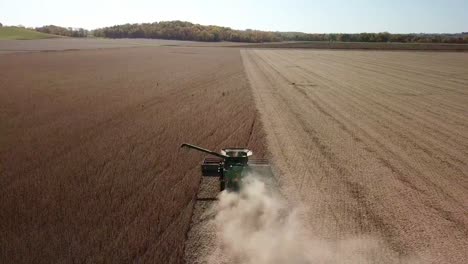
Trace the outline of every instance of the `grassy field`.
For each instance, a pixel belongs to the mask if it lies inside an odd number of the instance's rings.
[[[33,40],[38,39],[57,38],[62,36],[55,35],[42,33],[36,31],[23,28],[15,27],[0,27],[0,40]]]

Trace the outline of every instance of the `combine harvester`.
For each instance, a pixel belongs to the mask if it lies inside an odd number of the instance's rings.
[[[248,159],[254,153],[250,150],[245,148],[226,148],[221,150],[221,153],[214,152],[194,145],[183,143],[181,147],[191,148],[217,157],[215,158],[205,158],[201,166],[201,171],[203,176],[212,177],[218,177],[220,184],[220,191],[226,190],[229,191],[239,191],[244,177],[256,177],[260,178],[265,182],[273,182],[273,174],[270,166],[267,160],[263,159]]]

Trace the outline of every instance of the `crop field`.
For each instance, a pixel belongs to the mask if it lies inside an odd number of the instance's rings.
[[[428,51],[468,51],[468,44],[457,44],[435,43],[415,43],[381,42],[345,42],[335,41],[331,42],[327,41],[296,41],[292,42],[264,43],[247,45],[250,48],[282,48],[305,49],[342,49],[349,50],[347,49],[356,50],[406,50],[415,51],[419,50]]]
[[[468,258],[468,217],[467,213],[468,185],[468,53],[436,53],[286,50],[243,50],[242,56],[262,118],[273,163],[280,169],[278,174],[284,194],[291,200],[306,207],[304,215],[309,230],[315,238],[334,241],[346,239],[363,254],[368,246],[362,238],[372,239],[374,245],[378,245],[378,256],[368,257],[376,263],[407,261],[418,259],[425,263],[465,263]],[[350,256],[345,254],[337,263],[346,262]]]
[[[10,39],[2,39],[0,36],[0,54],[27,52],[46,52],[69,51],[98,49],[140,47],[221,47],[244,48],[268,48],[309,49],[357,49],[380,50],[417,50],[462,51],[468,51],[468,44],[452,44],[430,43],[376,43],[314,42],[291,42],[263,43],[259,44],[251,43],[217,42],[202,42],[173,40],[155,39],[112,39],[90,38],[73,38],[65,37],[45,39],[16,40]],[[44,33],[34,32],[40,34]]]
[[[209,44],[193,42],[127,39],[113,40],[59,38],[52,40],[0,41],[0,110],[0,263],[238,263],[238,249],[256,264],[277,263],[260,258],[266,255],[283,257],[292,263],[441,263],[467,263],[468,227],[468,52],[425,52],[288,49],[264,49],[229,47],[232,43]],[[253,150],[255,158],[269,158],[283,202],[255,194],[262,187],[251,188],[242,195],[259,198],[258,208],[246,206],[250,211],[215,211],[226,204],[226,196],[219,195],[217,178],[201,179],[200,163],[205,155],[178,148],[183,141],[214,150],[229,147],[247,147]],[[220,224],[239,220],[250,220],[251,215],[271,215],[284,219],[285,208],[292,208],[296,214],[269,226],[260,236],[238,237],[220,246]],[[251,227],[236,226],[235,232],[263,229],[255,225]],[[309,262],[299,258],[305,251],[316,253]],[[247,202],[241,197],[227,197],[227,201]],[[298,233],[307,237],[303,243],[293,235]],[[253,240],[259,247],[248,251]]]
[[[229,145],[261,149],[254,102],[244,72],[239,50],[231,49],[181,48],[130,48],[44,53],[21,53],[0,55],[0,175],[0,263],[82,263],[176,263],[180,261],[189,224],[195,195],[200,181],[199,164],[202,155],[178,150],[181,142],[190,142],[214,149]]]
[[[23,40],[3,39],[0,37],[0,54],[10,53],[31,52],[47,52],[68,51],[116,48],[143,47],[163,47],[167,46],[176,47],[209,47],[240,46],[245,46],[250,44],[243,43],[221,42],[206,42],[184,41],[173,40],[153,39],[112,39],[90,38],[73,38],[65,37],[50,39],[39,39]],[[36,33],[46,35],[46,34],[35,32]]]

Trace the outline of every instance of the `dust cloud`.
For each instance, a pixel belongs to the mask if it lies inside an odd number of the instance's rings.
[[[382,256],[378,257],[379,253],[379,243],[370,238],[355,238],[332,242],[313,238],[301,220],[300,213],[300,207],[291,205],[277,192],[256,177],[246,177],[247,180],[239,193],[223,191],[219,196],[219,203],[213,208],[215,216],[214,221],[217,231],[217,245],[207,262],[211,264],[227,263],[252,264],[278,264],[283,263],[298,264],[321,263],[382,263]],[[401,260],[397,261],[389,261],[389,263],[408,263]]]

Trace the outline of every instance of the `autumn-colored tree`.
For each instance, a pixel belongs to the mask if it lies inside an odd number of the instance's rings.
[[[255,42],[253,43],[283,41],[331,41],[354,42],[394,42],[451,43],[468,43],[468,41],[462,34],[391,34],[387,32],[375,33],[341,34],[310,34],[299,32],[269,32],[249,29],[245,30],[235,30],[227,27],[211,26],[205,26],[183,21],[163,21],[151,23],[118,25],[94,30],[93,33],[95,37],[118,38],[153,38],[183,40],[208,41]]]
[[[88,31],[82,28],[75,29],[70,27],[68,28],[61,27],[53,25],[49,25],[41,27],[35,28],[35,30],[41,32],[45,33],[58,35],[72,37],[87,37],[88,33]]]

